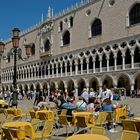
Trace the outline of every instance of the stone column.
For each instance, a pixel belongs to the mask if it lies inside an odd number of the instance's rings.
[[[86,87],[88,93],[89,91],[89,84],[87,80],[86,82]]]
[[[52,64],[52,77],[54,77],[54,64]]]
[[[67,62],[65,62],[65,76],[67,76]]]
[[[87,68],[87,74],[89,74],[89,58],[86,58]]]
[[[134,50],[131,50],[131,68],[134,69]]]
[[[122,54],[122,61],[123,59],[122,65],[122,69],[125,70],[125,54]]]
[[[72,61],[70,61],[70,76],[72,76]]]
[[[106,56],[107,64],[107,72],[109,72],[109,55]]]
[[[43,67],[41,66],[40,65],[41,69],[41,77],[40,75],[41,79],[43,76],[42,71]]]
[[[48,63],[48,79],[50,76],[50,65]]]
[[[76,59],[75,61],[75,75],[77,75],[78,71],[78,64]]]
[[[134,83],[131,83],[131,91],[134,90]]]
[[[47,93],[48,91],[48,98],[50,95],[50,86],[48,86],[47,91],[48,89]]]
[[[65,87],[63,88],[65,88],[65,92],[67,92],[67,85],[65,83]]]
[[[100,72],[102,72],[102,59],[101,55],[99,59],[100,63]]]
[[[94,56],[93,59],[93,73],[95,73],[95,61],[96,61]]]
[[[56,77],[58,77],[58,63],[56,63]]]
[[[80,59],[81,69],[81,74],[83,74],[83,61],[84,60]]]
[[[60,63],[60,68],[61,70],[60,74],[62,78],[62,72],[63,74],[62,68],[62,66],[63,68],[62,63]]]
[[[117,68],[117,56],[114,56],[114,69],[116,72]]]
[[[47,77],[46,72],[46,65],[44,65],[44,77],[46,78]]]

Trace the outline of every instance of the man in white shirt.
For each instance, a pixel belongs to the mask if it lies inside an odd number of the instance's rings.
[[[108,99],[113,100],[113,95],[111,90],[106,87],[106,85],[103,85],[102,90],[98,96],[102,101],[103,101],[108,98]]]
[[[82,94],[81,95],[86,103],[88,103],[89,95],[89,93],[88,93],[86,88],[84,88]]]

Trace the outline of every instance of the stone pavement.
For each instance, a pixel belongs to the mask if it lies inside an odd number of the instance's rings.
[[[131,109],[131,112],[134,113],[134,117],[139,116],[140,116],[140,98],[133,98],[127,97],[126,101],[124,102],[129,105]],[[106,133],[106,134],[110,139],[111,140],[120,140],[122,128],[119,126],[118,125],[115,129],[119,132],[113,133],[107,130]],[[21,107],[23,111],[23,114],[25,114],[29,108],[31,108],[33,105],[33,101],[31,100],[19,100],[19,107]],[[50,139],[55,140],[64,140],[66,139],[66,135],[65,137],[64,134],[66,131],[66,129],[65,128],[61,128],[58,132],[58,130],[55,132],[53,133],[60,135],[58,136],[54,136]],[[73,128],[69,128],[69,132],[72,132]],[[118,103],[121,103],[121,101],[118,101]],[[115,100],[114,102],[116,102]]]

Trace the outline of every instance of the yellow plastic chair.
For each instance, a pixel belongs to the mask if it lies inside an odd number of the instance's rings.
[[[36,118],[36,112],[33,110],[28,112],[30,113],[31,120],[35,118]]]
[[[30,111],[34,110],[31,108],[26,112],[25,117],[26,122],[27,121],[31,121]]]
[[[37,131],[40,123],[41,121],[39,119],[33,118],[31,121],[31,123],[33,127],[34,131]]]
[[[107,114],[108,116],[107,112],[99,112],[99,116],[98,117],[95,121],[95,125],[100,126],[106,125]]]
[[[0,113],[0,124],[2,124],[6,121],[6,117],[4,113]]]
[[[67,109],[62,109],[61,112],[60,116],[61,115],[66,115],[67,113]]]
[[[14,140],[15,140],[10,131],[8,131],[10,130],[6,128],[2,128],[2,130],[1,139]]]
[[[69,121],[68,123],[67,116],[65,115],[59,115],[59,122],[61,125],[66,127],[66,133],[68,137],[68,127],[71,127],[71,123]]]
[[[29,134],[27,138],[26,135],[22,134],[21,135],[17,135],[17,132],[27,132],[30,134],[32,133],[29,133],[31,131],[27,130],[24,130],[12,128],[2,128],[2,134],[1,139],[11,140],[15,140],[19,139],[17,140],[30,139],[31,140],[32,139],[32,135],[31,137]]]
[[[77,128],[82,127],[91,127],[95,125],[94,123],[92,124],[88,123],[88,121],[89,117],[83,116],[76,116],[76,124]]]
[[[84,131],[89,130],[89,128],[93,127],[95,124],[94,123],[92,124],[88,123],[88,121],[89,117],[83,116],[76,116],[76,126],[78,131],[73,133],[78,134]]]
[[[121,140],[139,140],[139,133],[137,132],[131,131],[123,130],[121,137]]]
[[[122,120],[122,124],[123,130],[134,131],[138,132],[137,131],[135,123],[135,120]]]
[[[91,128],[91,132],[92,134],[96,134],[105,135],[105,128],[104,127],[94,126],[92,127]]]
[[[51,137],[53,130],[54,121],[45,121],[45,123],[43,129],[41,131],[37,131],[35,137],[36,139],[40,139],[47,138]]]

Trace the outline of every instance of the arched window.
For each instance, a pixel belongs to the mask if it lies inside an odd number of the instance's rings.
[[[68,31],[66,31],[63,36],[63,45],[65,45],[70,44],[70,32]]]
[[[94,36],[101,35],[102,31],[102,23],[100,19],[96,19],[93,23],[91,27],[91,32],[93,37]]]
[[[129,21],[130,25],[132,25],[140,23],[140,3],[136,3],[138,4],[135,4],[132,8],[129,13]]]
[[[50,41],[48,39],[45,44],[44,51],[46,52],[50,50]]]
[[[70,27],[73,27],[73,17],[70,17]]]
[[[60,31],[64,30],[63,29],[63,22],[61,20],[60,25]]]
[[[34,42],[31,46],[31,55],[35,55],[35,45]]]

